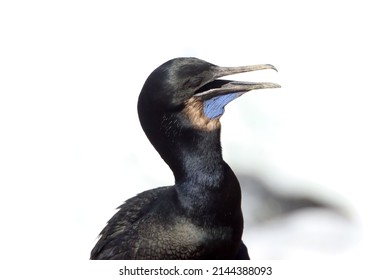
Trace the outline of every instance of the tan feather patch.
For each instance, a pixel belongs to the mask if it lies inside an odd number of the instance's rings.
[[[205,116],[203,112],[203,105],[201,100],[193,97],[186,101],[184,112],[187,116],[194,127],[200,130],[207,131],[211,131],[220,128],[220,124],[219,117],[218,117],[214,119],[210,119]]]

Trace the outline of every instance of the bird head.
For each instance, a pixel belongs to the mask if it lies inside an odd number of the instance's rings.
[[[219,119],[224,112],[225,105],[246,92],[257,89],[272,88],[276,88],[281,87],[277,84],[273,83],[263,83],[241,82],[229,80],[223,80],[218,78],[234,74],[265,69],[270,69],[277,70],[273,65],[265,64],[236,67],[221,67],[199,59],[191,57],[174,58],[166,62],[153,71],[147,79],[140,94],[138,104],[138,110],[141,123],[145,131],[145,126],[149,126],[153,123],[160,126],[165,121],[170,121],[181,126],[181,128],[189,128],[206,131],[214,130],[220,127]]]

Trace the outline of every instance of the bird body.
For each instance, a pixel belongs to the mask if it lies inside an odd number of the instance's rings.
[[[234,173],[222,157],[220,138],[220,125],[219,118],[223,114],[225,105],[245,92],[254,89],[280,87],[276,84],[237,82],[217,79],[230,74],[265,69],[275,69],[270,65],[262,65],[232,68],[220,67],[196,58],[176,58],[165,63],[152,72],[146,81],[139,97],[138,110],[140,121],[145,133],[152,144],[172,170],[175,178],[175,185],[148,190],[126,201],[103,229],[99,240],[91,253],[91,259],[250,259],[246,248],[241,240],[243,229],[243,218],[241,208],[241,192],[239,183]]]

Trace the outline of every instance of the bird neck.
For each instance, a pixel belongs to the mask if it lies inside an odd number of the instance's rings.
[[[145,133],[154,147],[173,172],[175,179],[175,186],[178,196],[185,208],[189,209],[204,208],[201,206],[212,205],[220,206],[218,211],[228,211],[220,204],[228,206],[234,205],[229,211],[233,208],[240,209],[241,193],[238,181],[232,170],[223,160],[220,137],[221,131],[219,126],[214,126],[214,129],[200,129],[195,127],[192,122],[181,114],[170,114],[160,111],[158,107],[149,107],[139,110],[140,121]],[[156,116],[152,118],[149,116]]]
[[[219,187],[224,178],[225,169],[227,164],[223,161],[220,140],[220,128],[213,131],[204,131],[192,129],[188,130],[184,129],[170,144],[169,151],[170,149],[169,157],[162,157],[164,158],[174,174],[176,184],[183,183],[185,182],[202,186],[211,189]]]
[[[222,216],[225,217],[227,212],[232,213],[240,213],[241,206],[241,192],[239,183],[235,175],[229,166],[223,161],[220,140],[220,129],[212,131],[191,131],[191,137],[187,137],[184,132],[177,139],[183,142],[176,142],[174,155],[176,156],[174,163],[168,163],[174,173],[175,179],[175,188],[182,206],[190,213],[195,212],[199,215],[208,215],[211,213],[216,217]],[[228,223],[232,221],[225,221]]]
[[[219,126],[212,130],[203,130],[195,128],[191,123],[175,116],[171,116],[161,113],[162,118],[149,118],[146,110],[140,110],[140,116],[141,124],[147,136],[164,161],[168,164],[174,175],[175,179],[175,190],[180,204],[189,217],[198,217],[199,221],[204,219],[211,223],[218,223],[224,225],[228,225],[235,221],[239,224],[242,224],[241,202],[241,192],[239,183],[235,175],[228,165],[223,161],[220,137],[221,132]],[[154,114],[158,108],[155,108]]]
[[[146,129],[145,131],[150,141],[173,172],[176,184],[187,184],[195,185],[201,188],[213,190],[222,187],[224,180],[230,176],[235,177],[229,166],[224,161],[222,155],[221,140],[220,142],[221,129],[219,125],[212,129],[202,129],[196,128],[192,122],[181,116],[165,114],[161,118],[162,121],[158,121],[151,123],[145,127],[150,129]]]

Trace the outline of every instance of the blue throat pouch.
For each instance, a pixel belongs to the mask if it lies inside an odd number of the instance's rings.
[[[230,102],[245,93],[243,92],[239,92],[237,93],[230,93],[223,95],[213,97],[204,101],[203,102],[203,112],[207,118],[212,119],[216,118],[220,116],[224,113],[224,107]]]

